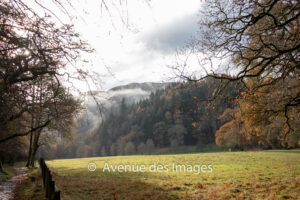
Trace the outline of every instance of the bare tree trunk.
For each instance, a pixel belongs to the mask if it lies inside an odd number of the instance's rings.
[[[32,167],[34,167],[35,160],[35,156],[38,149],[38,145],[35,145],[33,150],[32,157],[30,165]]]
[[[26,166],[27,167],[31,166],[30,165],[31,158],[32,154],[32,144],[33,140],[32,142],[33,138],[33,131],[30,135],[30,143],[28,155]]]
[[[35,156],[37,151],[39,147],[39,141],[40,135],[42,131],[43,130],[38,130],[40,131],[35,132],[35,134],[33,138],[33,140],[31,152],[30,163],[28,164],[32,167],[34,167]]]
[[[29,148],[27,161],[26,166],[27,167],[29,167],[31,162],[32,156],[32,149],[33,139],[33,135],[34,135],[36,131],[30,133],[30,144]],[[35,107],[33,107],[32,110],[31,126],[32,127],[34,127],[35,123],[35,115],[36,117],[35,112]],[[32,100],[32,105],[35,105],[35,89],[36,88],[32,87],[32,95],[33,93]]]

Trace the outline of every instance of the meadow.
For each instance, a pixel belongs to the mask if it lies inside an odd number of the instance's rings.
[[[278,151],[227,152],[215,153],[208,153],[165,155],[122,156],[104,157],[98,157],[75,159],[62,159],[47,161],[48,166],[51,168],[57,186],[62,192],[62,200],[100,199],[114,200],[119,199],[134,199],[138,200],[145,199],[155,199],[159,200],[170,199],[297,199],[300,195],[300,150]],[[181,165],[181,169],[173,170],[173,166]],[[89,163],[94,163],[96,166],[90,166],[90,172],[88,168]],[[155,162],[156,168],[152,167]],[[186,167],[184,172],[182,166]]]

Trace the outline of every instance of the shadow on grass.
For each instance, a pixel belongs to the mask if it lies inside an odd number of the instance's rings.
[[[300,154],[300,149],[293,149],[289,150],[267,150],[267,152],[281,153],[285,153],[292,154],[290,153],[296,154]]]
[[[57,173],[53,173],[56,184],[61,191],[63,199],[91,199],[89,200],[97,199],[114,200],[118,199],[139,200],[145,199],[153,200],[151,199],[160,200],[175,200],[180,199],[176,193],[183,189],[179,187],[165,186],[160,183],[148,183],[146,179],[151,178],[154,174],[150,172],[126,172],[122,173],[112,172],[102,172],[102,169],[98,169],[94,172],[90,172],[81,170],[75,170],[70,172],[70,168],[65,168],[61,167],[54,170],[59,172]],[[68,173],[64,175],[64,171]]]

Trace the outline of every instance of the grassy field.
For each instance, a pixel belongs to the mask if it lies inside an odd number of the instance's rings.
[[[102,157],[75,159],[65,159],[48,161],[47,163],[53,171],[55,181],[58,187],[62,192],[62,199],[66,200],[97,199],[134,199],[138,200],[145,199],[254,199],[297,199],[300,195],[300,150],[292,151],[268,151],[246,152],[205,153],[193,154],[167,155],[134,156]],[[136,165],[140,166],[145,165],[145,172],[108,172],[107,168],[102,168],[106,165]],[[173,171],[172,168],[173,163],[177,165],[192,166],[194,171]],[[154,163],[167,166],[159,172],[150,167]],[[98,168],[94,171],[88,171],[88,163],[95,163]],[[212,172],[204,167],[202,171],[198,173],[198,165],[212,166]]]

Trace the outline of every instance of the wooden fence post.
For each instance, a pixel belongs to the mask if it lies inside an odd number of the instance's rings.
[[[49,200],[60,200],[60,191],[55,191],[55,183],[52,179],[51,171],[50,171],[45,162],[43,158],[42,157],[39,161],[40,166],[43,180],[43,184],[45,192],[45,197]]]
[[[54,200],[60,200],[60,191],[56,191],[55,193]]]

